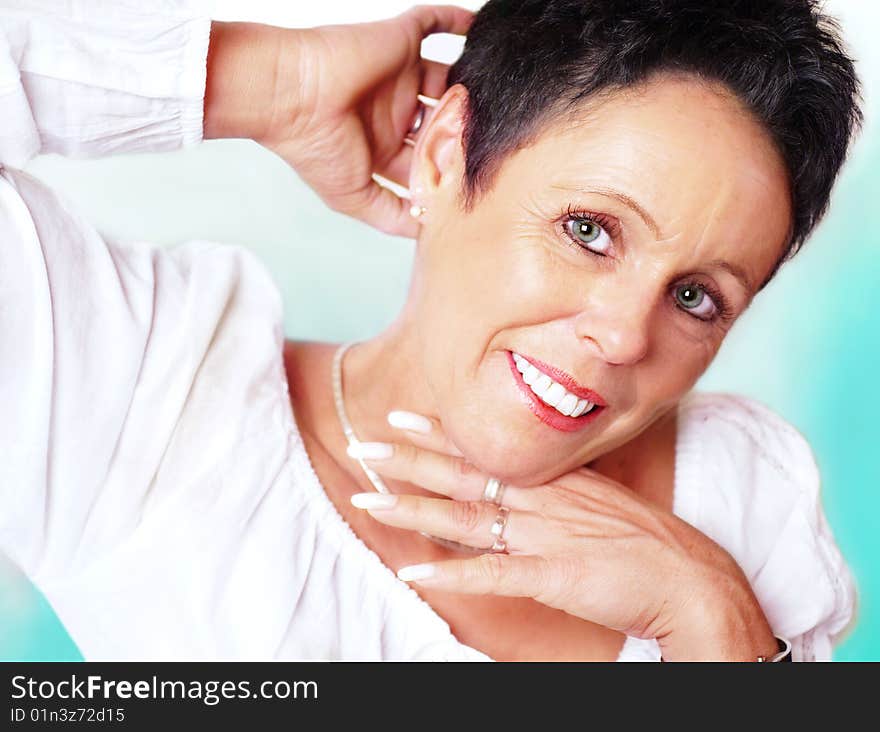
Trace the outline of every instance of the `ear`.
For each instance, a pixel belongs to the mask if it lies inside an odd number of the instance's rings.
[[[464,166],[462,134],[464,117],[467,108],[468,92],[462,84],[455,84],[446,91],[433,109],[426,112],[426,118],[415,145],[410,170],[409,188],[413,204],[426,207],[429,211],[440,203],[439,197],[457,197]]]

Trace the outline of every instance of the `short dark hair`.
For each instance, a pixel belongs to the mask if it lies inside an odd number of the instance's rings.
[[[462,193],[466,210],[470,210],[480,194],[486,192],[505,157],[529,144],[548,123],[598,93],[635,85],[662,71],[685,72],[724,84],[747,106],[769,133],[788,169],[793,215],[790,241],[759,291],[798,250],[827,210],[832,186],[844,162],[854,131],[861,126],[860,87],[852,59],[846,53],[837,21],[821,12],[814,0],[489,0],[478,12],[469,31],[463,53],[448,73],[447,84],[462,83],[469,93],[463,131],[465,174]]]

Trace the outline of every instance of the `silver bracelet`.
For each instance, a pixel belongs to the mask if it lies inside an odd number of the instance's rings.
[[[759,656],[756,658],[756,662],[792,662],[792,648],[791,644],[788,640],[774,635],[778,645],[778,652],[769,657]],[[660,661],[665,662],[661,655]]]
[[[786,639],[776,636],[775,635],[779,649],[777,653],[768,658],[763,656],[758,656],[756,660],[758,662],[779,662],[783,661],[792,662],[792,647],[790,642]]]

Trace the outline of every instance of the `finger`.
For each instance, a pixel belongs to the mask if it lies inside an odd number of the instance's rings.
[[[487,553],[471,559],[457,559],[402,567],[396,573],[400,579],[443,590],[468,594],[489,594],[513,597],[538,597],[543,596],[549,583],[550,569],[548,560],[538,555],[524,555],[514,556],[497,553]]]
[[[412,238],[418,238],[419,224],[409,214],[410,202],[397,196],[394,192],[382,186],[371,178],[363,188],[347,194],[338,201],[334,202],[333,208],[356,218],[385,233]]]
[[[383,166],[374,171],[383,177],[392,181],[406,189],[409,184],[410,172],[413,156],[413,147],[406,144],[402,144],[400,150]]]
[[[407,190],[409,185],[411,168],[414,155],[414,150],[419,133],[427,126],[429,120],[433,113],[433,109],[425,105],[421,122],[418,131],[411,135],[408,129],[401,146],[393,156],[381,166],[377,166],[376,173],[396,183]],[[417,106],[412,115],[414,122]]]
[[[442,436],[431,434],[424,434],[414,431],[400,429],[401,437],[407,440],[416,447],[425,450],[433,451],[454,457],[463,457],[461,451],[447,438]]]
[[[379,494],[371,492],[354,494],[351,499],[352,504],[367,511],[374,518],[386,525],[417,531],[425,531],[434,536],[449,539],[468,546],[489,549],[496,538],[490,530],[499,514],[499,508],[490,503],[429,498],[405,494]],[[502,536],[509,552],[531,551],[532,544],[538,544],[531,537],[537,537],[541,529],[539,520],[533,514],[509,510]]]
[[[348,455],[356,459],[363,459],[366,464],[382,476],[415,484],[433,492],[442,494],[458,501],[481,501],[488,477],[465,459],[428,450],[407,443],[357,443],[348,448]],[[527,508],[528,503],[524,498],[524,490],[513,486],[505,486],[503,504],[512,508]],[[369,456],[378,454],[388,455],[380,458]]]
[[[462,457],[462,453],[451,439],[446,435],[441,423],[438,419],[415,413],[402,410],[393,410],[386,415],[388,423],[415,444],[420,447],[453,456]]]
[[[380,475],[418,485],[426,489],[458,500],[469,501],[480,501],[487,478],[462,458],[424,449],[411,444],[401,443],[355,443],[347,448],[348,455],[355,459],[361,459]]]
[[[417,25],[420,33],[423,37],[434,33],[450,33],[465,36],[472,23],[475,14],[470,10],[452,5],[417,5],[406,11],[413,19]]]
[[[445,64],[428,59],[423,58],[421,61],[423,72],[423,77],[421,86],[423,94],[434,99],[440,99],[448,87],[447,80],[449,66]]]
[[[402,143],[393,156],[375,169],[378,174],[393,181],[404,188],[408,187],[410,179],[410,174],[416,141],[420,132],[425,129],[433,113],[433,108],[428,105],[413,100],[413,110],[407,119],[412,120],[407,127]],[[417,120],[416,115],[421,109],[421,120],[415,133],[409,131]],[[422,63],[428,63],[423,58]],[[436,81],[432,83],[436,85]]]

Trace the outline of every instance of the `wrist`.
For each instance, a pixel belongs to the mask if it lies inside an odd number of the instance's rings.
[[[663,660],[755,662],[759,656],[770,657],[777,653],[778,645],[772,629],[758,602],[745,579],[740,580],[728,577],[716,581],[708,591],[695,593],[668,633],[658,639]]]
[[[296,30],[256,23],[212,21],[207,61],[207,73],[204,104],[203,139],[240,138],[260,140],[269,133],[278,118],[294,114],[297,90],[293,59]]]

